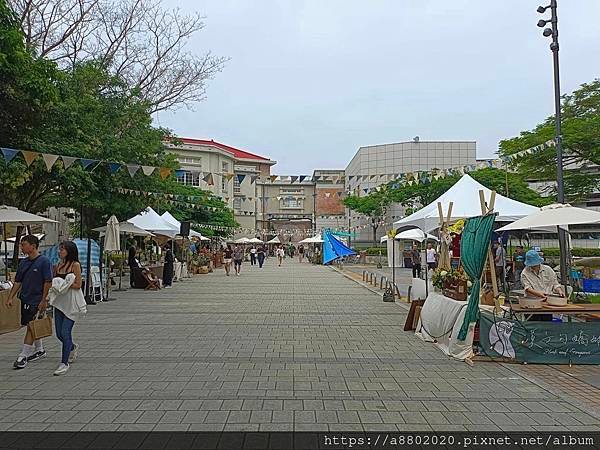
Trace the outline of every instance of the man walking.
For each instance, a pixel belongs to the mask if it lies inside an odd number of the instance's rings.
[[[256,261],[257,251],[256,247],[253,245],[250,250],[250,261],[252,266],[256,265]]]
[[[235,268],[236,275],[239,276],[240,274],[242,262],[244,255],[244,251],[242,247],[238,245],[236,245],[233,250],[234,270]]]
[[[504,287],[505,279],[506,254],[506,251],[500,242],[494,242],[495,250],[494,254],[495,268],[495,272],[498,283],[498,285]]]
[[[11,307],[18,293],[21,301],[21,324],[25,326],[36,317],[38,311],[45,311],[48,305],[47,296],[53,279],[51,263],[47,257],[39,254],[39,239],[33,235],[27,235],[21,239],[20,245],[21,251],[28,256],[20,261],[15,278],[15,283],[6,302],[7,306]],[[28,363],[39,359],[46,355],[41,338],[34,341],[28,328],[22,349],[13,365],[14,369],[24,369]]]
[[[264,246],[264,245],[261,244],[258,248],[257,251],[257,257],[260,270],[261,268],[262,270],[263,266],[265,258],[266,250]]]
[[[411,251],[412,269],[412,274],[413,278],[420,278],[421,276],[421,253],[418,248],[418,244],[414,243]]]

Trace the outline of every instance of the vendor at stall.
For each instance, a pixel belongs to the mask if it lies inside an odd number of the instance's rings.
[[[564,291],[562,287],[559,283],[556,274],[552,268],[543,264],[543,259],[536,250],[528,250],[525,256],[525,268],[521,274],[521,282],[527,295],[545,299],[549,295],[555,295],[564,296]]]

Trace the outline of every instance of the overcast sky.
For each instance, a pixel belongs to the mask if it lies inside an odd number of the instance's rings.
[[[499,140],[517,135],[522,130],[531,128],[553,112],[552,62],[549,41],[535,24],[542,16],[535,11],[542,1],[526,0],[278,0],[165,0],[166,4],[204,14],[206,27],[189,43],[192,51],[212,50],[215,54],[231,58],[224,70],[208,85],[206,101],[196,104],[193,109],[159,113],[155,122],[171,129],[179,136],[214,140],[278,160],[273,174],[310,174],[314,168],[344,168],[360,146],[407,141],[418,135],[423,140],[477,140],[478,157],[489,157],[496,151]],[[559,19],[562,93],[571,92],[583,83],[600,76],[600,0],[559,0]]]

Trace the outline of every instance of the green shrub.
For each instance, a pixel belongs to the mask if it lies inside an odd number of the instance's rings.
[[[573,256],[582,257],[600,257],[600,248],[582,248],[574,247],[572,251]],[[557,248],[542,248],[542,251],[545,257],[556,257],[560,256],[559,249]]]

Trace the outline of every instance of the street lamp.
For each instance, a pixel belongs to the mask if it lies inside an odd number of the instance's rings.
[[[557,0],[550,0],[549,6],[538,6],[537,13],[544,14],[549,8],[551,12],[551,19],[542,19],[538,21],[537,26],[544,29],[542,33],[544,37],[552,37],[552,42],[550,46],[553,56],[554,80],[555,120],[555,137],[557,156],[557,199],[559,203],[564,203],[563,155],[562,148],[561,115],[561,101],[560,84],[559,61],[558,25],[557,8]],[[567,251],[568,253],[566,231],[559,227],[558,232],[560,255],[560,267],[561,283],[566,286],[567,280]],[[551,27],[546,27],[549,23]]]

